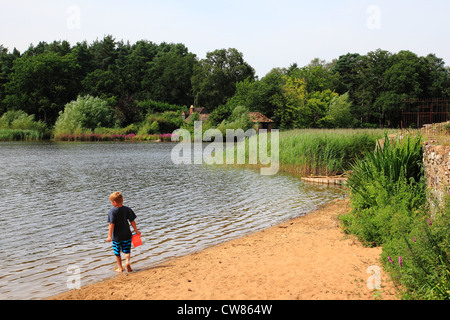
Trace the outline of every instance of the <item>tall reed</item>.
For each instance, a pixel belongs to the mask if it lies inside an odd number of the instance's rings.
[[[41,131],[37,130],[12,129],[0,129],[0,141],[18,141],[22,140],[27,141],[35,141],[40,140],[42,139],[44,135]]]
[[[280,171],[289,172],[302,176],[321,175],[331,176],[345,174],[356,160],[362,157],[365,152],[374,150],[376,145],[377,140],[383,137],[385,133],[383,130],[363,129],[359,130],[341,129],[337,130],[319,129],[303,129],[301,130],[293,130],[281,132],[279,142],[279,157]],[[249,154],[248,143],[246,143],[246,159],[245,164],[249,163]],[[271,154],[271,139],[269,134],[268,143],[268,154]]]
[[[315,175],[337,175],[345,173],[357,159],[361,158],[365,152],[374,150],[377,140],[383,137],[385,133],[381,130],[354,130],[346,129],[332,130],[307,129],[303,130],[293,130],[280,133],[280,168],[284,171],[290,171],[304,176]]]

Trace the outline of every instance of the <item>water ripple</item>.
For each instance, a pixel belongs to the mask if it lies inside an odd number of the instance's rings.
[[[83,285],[111,277],[115,262],[110,243],[105,242],[108,228],[106,219],[110,204],[107,196],[118,189],[124,193],[125,201],[137,214],[137,224],[142,233],[143,245],[133,250],[133,267],[137,270],[145,269],[170,258],[186,254],[275,225],[314,209],[318,205],[340,196],[341,191],[334,188],[306,185],[297,178],[282,174],[270,177],[261,176],[253,170],[202,166],[204,165],[176,166],[169,161],[172,144],[96,143],[0,143],[0,186],[6,207],[0,218],[0,299],[41,299],[67,290],[68,267],[75,267],[79,269]]]

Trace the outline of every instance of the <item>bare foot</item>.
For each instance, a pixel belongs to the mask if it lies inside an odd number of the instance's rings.
[[[122,268],[118,268],[114,270],[115,272],[122,273],[123,271],[123,269]]]
[[[127,272],[132,272],[133,271],[130,264],[128,264],[126,265],[127,269]]]

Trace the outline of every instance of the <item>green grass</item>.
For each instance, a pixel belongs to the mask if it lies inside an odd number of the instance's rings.
[[[280,171],[292,173],[302,176],[329,176],[345,174],[356,160],[362,157],[366,152],[375,150],[376,142],[386,134],[386,131],[375,129],[362,129],[358,130],[348,129],[302,129],[300,130],[292,130],[280,132],[279,139],[279,157]],[[244,166],[260,168],[261,164],[253,165],[249,165],[249,150],[248,143],[246,143],[245,162]],[[271,155],[271,138],[269,133],[267,140],[268,142],[268,155]],[[236,148],[235,149],[235,159],[236,157]]]
[[[35,141],[40,140],[44,138],[44,134],[41,131],[37,130],[12,129],[11,129],[0,129],[0,141]]]
[[[385,135],[386,131],[375,129],[362,129],[358,130],[348,129],[306,129],[302,130],[291,130],[280,133],[280,170],[296,173],[303,176],[318,175],[338,175],[343,174],[350,169],[353,163],[367,152],[375,149],[377,141]]]

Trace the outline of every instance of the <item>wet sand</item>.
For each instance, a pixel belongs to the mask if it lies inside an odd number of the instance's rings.
[[[49,298],[60,300],[70,299],[81,300],[120,300],[124,299],[141,300],[372,300],[376,299],[391,300],[396,299],[395,288],[385,272],[381,271],[381,289],[375,291],[368,288],[367,281],[372,275],[366,272],[371,265],[381,266],[380,259],[381,248],[365,248],[357,239],[342,233],[338,216],[350,210],[348,199],[335,201],[304,217],[300,217],[263,231],[218,245],[193,254],[173,259],[147,270],[131,273],[124,273],[100,282]]]

